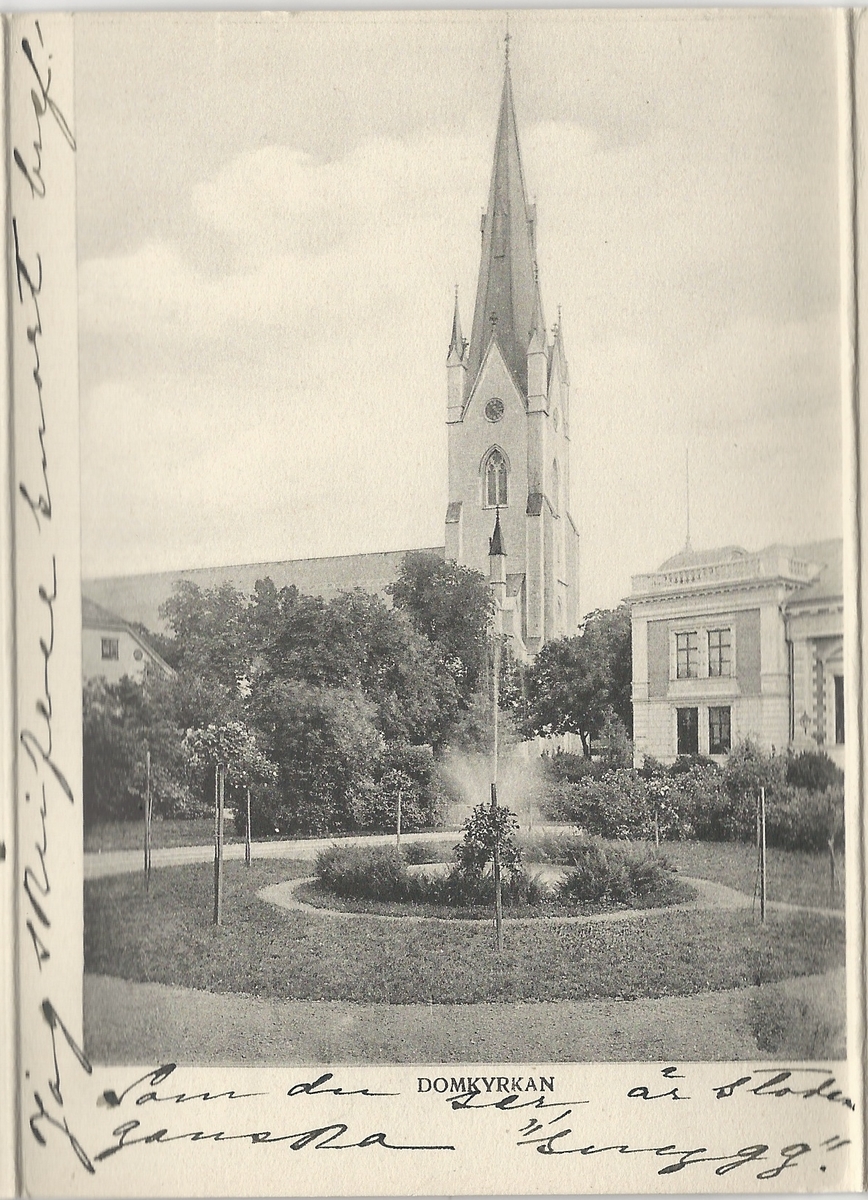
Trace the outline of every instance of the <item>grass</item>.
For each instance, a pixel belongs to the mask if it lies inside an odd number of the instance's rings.
[[[218,929],[211,924],[212,869],[209,864],[160,869],[153,876],[149,898],[139,877],[130,875],[85,882],[85,969],[89,972],[221,992],[236,992],[271,998],[399,1003],[428,1002],[441,1003],[655,997],[743,987],[826,971],[844,962],[844,929],[841,920],[805,914],[775,914],[764,928],[747,912],[680,911],[639,917],[628,922],[557,925],[536,922],[508,928],[504,954],[495,953],[490,924],[364,921],[280,910],[256,898],[256,891],[263,886],[310,873],[308,863],[255,861],[250,869],[232,861],[226,864],[225,924]]]
[[[767,895],[770,900],[822,908],[844,909],[844,868],[843,855],[839,855],[838,868],[840,878],[838,893],[831,893],[829,883],[829,860],[827,856],[769,848],[767,854]],[[660,849],[682,874],[707,879],[724,884],[749,895],[753,895],[756,876],[757,852],[755,847],[740,843],[664,842]]]

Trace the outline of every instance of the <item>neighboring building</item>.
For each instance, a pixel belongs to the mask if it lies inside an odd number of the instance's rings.
[[[843,574],[841,539],[795,546],[774,545],[752,554],[736,546],[701,553],[686,548],[652,573],[632,577],[632,617],[634,753],[637,766],[647,754],[668,763],[682,753],[724,757],[735,743],[749,737],[768,750],[821,748],[843,767],[844,745]]]
[[[527,200],[516,127],[508,58],[505,70],[487,211],[482,217],[482,247],[471,339],[467,344],[462,335],[457,295],[447,364],[448,390],[449,501],[446,515],[445,556],[486,573],[490,540],[497,513],[505,568],[504,632],[533,654],[552,638],[577,633],[579,620],[578,581],[578,533],[569,511],[571,419],[568,370],[559,321],[549,342],[543,314],[536,259],[536,210]]]
[[[535,208],[528,205],[518,143],[509,66],[506,62],[487,214],[483,219],[481,260],[471,341],[462,339],[457,296],[447,363],[448,491],[445,544],[430,551],[489,575],[489,542],[500,513],[498,571],[505,571],[505,583],[496,582],[499,618],[520,658],[537,651],[547,640],[578,631],[578,536],[569,508],[571,419],[568,370],[559,323],[548,340],[537,277]],[[152,629],[163,628],[159,610],[179,581],[187,580],[207,590],[228,582],[249,594],[258,579],[270,577],[278,588],[294,584],[303,593],[328,597],[355,588],[386,595],[386,587],[397,579],[405,551],[206,568],[83,581],[84,596]]]
[[[84,681],[101,676],[112,685],[125,676],[141,681],[147,669],[165,676],[174,675],[173,670],[151,646],[125,621],[86,597],[82,597],[82,668]]]

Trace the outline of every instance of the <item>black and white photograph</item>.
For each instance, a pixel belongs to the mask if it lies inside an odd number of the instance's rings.
[[[55,621],[71,580],[32,580],[80,678],[80,761],[63,776],[51,750],[50,642],[41,634],[43,740],[19,730],[20,760],[42,785],[25,796],[45,879],[52,811],[75,821],[80,1017],[63,1024],[56,1001],[41,1003],[54,1049],[112,1078],[98,1105],[118,1111],[107,1149],[62,1133],[80,1162],[160,1174],[130,1105],[179,1098],[178,1071],[219,1067],[234,1082],[279,1068],[300,1094],[368,1095],[358,1068],[407,1081],[406,1112],[438,1112],[426,1139],[458,1108],[528,1106],[510,1145],[566,1154],[545,1124],[573,1111],[582,1063],[611,1075],[650,1126],[691,1089],[682,1064],[702,1064],[709,1098],[812,1097],[825,1140],[797,1128],[780,1149],[744,1110],[730,1147],[679,1150],[676,1181],[645,1159],[638,1189],[835,1190],[858,1171],[851,1064],[861,1042],[854,899],[859,894],[858,673],[851,634],[856,575],[852,451],[853,266],[846,17],[829,9],[76,14],[66,110],[43,29],[27,33],[31,135],[14,143],[15,188],[34,205],[63,154],[73,172],[78,445],[53,439],[50,371],[15,433],[27,449],[13,508],[35,537],[53,519],[49,482],[58,455],[77,473],[75,646]],[[12,320],[36,319],[49,259],[26,244],[18,218],[11,269]],[[51,952],[48,904],[30,863],[18,936],[39,973]],[[607,1190],[609,1175],[578,1174],[520,1178],[526,1192]],[[235,1101],[230,1115],[145,1113],[150,1123],[236,1121],[236,1138],[253,1138]],[[33,1135],[63,1132],[63,1102],[43,1087]],[[414,1165],[415,1192],[487,1190]],[[371,1174],[367,1192],[398,1189]]]

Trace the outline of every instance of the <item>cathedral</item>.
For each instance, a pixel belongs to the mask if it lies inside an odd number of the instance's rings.
[[[463,338],[457,295],[447,362],[447,406],[449,501],[446,515],[445,556],[489,575],[496,590],[502,627],[521,657],[536,653],[546,641],[578,632],[578,533],[570,513],[570,448],[571,422],[568,368],[559,321],[549,337],[543,313],[536,257],[536,210],[528,203],[520,152],[507,53],[487,210],[482,219],[482,248],[470,343]]]
[[[571,419],[568,370],[559,321],[550,333],[544,321],[536,258],[536,212],[527,199],[516,122],[507,48],[487,210],[482,220],[480,265],[470,341],[463,337],[457,294],[447,358],[448,497],[444,545],[430,550],[485,574],[495,591],[498,625],[521,660],[533,655],[549,640],[578,631],[578,532],[569,511]],[[205,568],[82,581],[85,598],[119,620],[160,629],[159,607],[182,579],[206,589],[228,583],[251,592],[257,579],[270,577],[278,588],[290,585],[325,599],[355,586],[383,594],[400,570],[403,552],[381,553]]]

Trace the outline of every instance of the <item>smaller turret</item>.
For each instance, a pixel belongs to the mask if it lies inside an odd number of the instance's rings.
[[[528,392],[528,408],[530,412],[547,411],[548,375],[548,356],[546,342],[546,332],[539,289],[537,285],[532,329],[527,354]]]
[[[464,407],[467,371],[467,343],[463,338],[459,312],[458,289],[456,284],[452,334],[447,359],[448,395],[447,423],[453,423],[462,419]]]
[[[489,582],[493,589],[496,603],[496,619],[498,631],[502,633],[503,619],[503,612],[506,601],[506,585],[507,581],[506,572],[507,557],[501,528],[499,508],[497,508],[494,530],[489,542]]]

